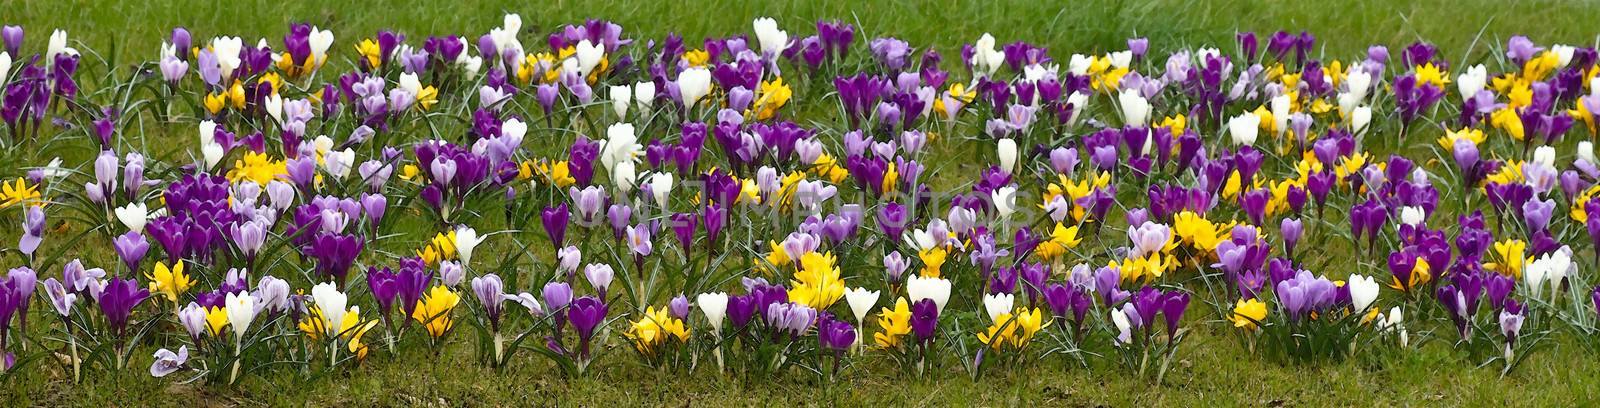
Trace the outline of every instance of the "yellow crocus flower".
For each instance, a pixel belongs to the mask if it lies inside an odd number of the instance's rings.
[[[184,272],[184,262],[180,260],[170,268],[163,262],[158,261],[152,273],[146,276],[151,281],[148,288],[151,292],[164,295],[168,300],[176,303],[179,297],[194,285],[194,281]]]
[[[875,343],[881,347],[896,347],[901,344],[904,337],[910,333],[911,329],[909,322],[912,314],[909,308],[909,304],[905,296],[897,299],[893,310],[887,307],[881,308],[879,322],[880,327],[883,331],[874,334]]]
[[[447,333],[453,326],[453,320],[450,313],[459,302],[460,297],[444,285],[436,285],[419,300],[412,314],[413,319],[423,324],[429,335],[436,339]]]
[[[1228,319],[1233,323],[1236,328],[1242,328],[1248,330],[1253,330],[1257,328],[1257,323],[1264,320],[1268,312],[1266,304],[1258,299],[1254,299],[1244,300],[1242,299],[1237,301],[1232,313]]]

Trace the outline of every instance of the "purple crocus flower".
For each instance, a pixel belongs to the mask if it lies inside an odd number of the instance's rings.
[[[503,309],[504,286],[502,280],[496,275],[491,273],[483,276],[472,278],[471,285],[475,296],[483,307],[491,326],[491,331],[498,332],[498,325]]]
[[[857,334],[855,328],[847,322],[832,318],[829,314],[824,314],[817,325],[819,342],[821,347],[834,351],[837,355],[841,355],[854,344]]]
[[[546,232],[549,239],[554,247],[560,247],[564,244],[564,239],[570,216],[570,212],[566,203],[563,202],[554,207],[545,208],[541,213],[541,217],[542,225]]]
[[[20,47],[23,41],[25,33],[24,29],[20,26],[11,25],[7,25],[0,29],[0,36],[3,40],[6,52],[11,55],[20,57]],[[187,47],[181,47],[182,50],[187,50]]]
[[[129,271],[140,271],[139,266],[150,248],[150,245],[143,234],[136,232],[131,231],[118,237],[113,240],[113,246],[115,251],[119,257],[129,269]]]
[[[394,302],[399,294],[401,284],[396,274],[386,267],[380,269],[376,267],[369,267],[366,275],[366,279],[370,292],[378,304],[380,314],[387,323]]]
[[[596,329],[605,319],[608,313],[608,306],[598,298],[585,296],[572,301],[568,308],[567,316],[579,336],[580,341],[579,356],[586,359],[589,355],[590,344]]]
[[[897,241],[907,227],[909,222],[909,213],[904,205],[894,202],[889,202],[879,211],[877,219],[879,227],[886,236],[892,241]]]
[[[143,288],[136,280],[113,277],[103,290],[97,301],[105,317],[115,336],[122,337],[124,333],[132,310],[150,296],[150,290]]]
[[[910,323],[917,342],[925,346],[931,343],[935,338],[939,315],[938,305],[931,299],[923,299],[911,304],[912,314]]]
[[[1284,242],[1286,252],[1292,256],[1295,246],[1303,235],[1304,231],[1304,227],[1302,221],[1297,218],[1285,218],[1281,221],[1280,228],[1280,233]]]
[[[687,297],[680,293],[679,295],[673,298],[669,301],[668,308],[671,314],[678,319],[686,319],[688,316],[690,307],[690,303]]]
[[[687,258],[690,253],[693,246],[696,225],[698,224],[694,213],[676,213],[671,216],[670,221],[670,226]]]
[[[356,258],[364,248],[365,243],[359,236],[324,233],[317,236],[312,247],[306,248],[307,255],[317,260],[316,267],[317,272],[322,276],[333,279],[336,283],[343,285],[349,270]]]
[[[24,219],[22,224],[23,230],[18,245],[19,251],[31,258],[33,254],[43,240],[43,234],[45,227],[45,214],[42,207],[38,206],[30,205],[24,209]]]

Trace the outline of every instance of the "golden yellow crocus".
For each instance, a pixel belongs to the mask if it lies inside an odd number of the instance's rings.
[[[184,272],[184,263],[181,259],[170,268],[163,262],[157,262],[152,273],[145,276],[150,280],[149,289],[152,293],[164,295],[169,301],[178,302],[178,297],[183,294],[194,285],[194,281]]]
[[[271,181],[283,179],[287,173],[285,160],[275,160],[266,154],[247,151],[241,159],[235,160],[233,168],[228,171],[227,176],[230,181],[237,184],[247,180],[255,182],[257,185],[264,186]]]
[[[845,287],[843,281],[840,277],[840,271],[836,265],[836,259],[833,255],[811,252],[802,256],[799,261],[800,268],[795,274],[791,284],[792,289],[788,291],[789,300],[807,305],[818,310],[824,310],[838,301],[843,295]]]
[[[431,337],[438,338],[447,333],[453,326],[453,319],[450,314],[454,307],[459,303],[460,297],[444,285],[436,285],[419,300],[412,314],[413,319],[422,324]]]
[[[657,309],[651,305],[638,320],[632,323],[624,335],[631,340],[638,351],[647,354],[653,354],[659,350],[659,346],[672,338],[677,338],[679,342],[686,342],[690,336],[683,321],[672,316],[668,312],[667,308]]]
[[[1257,323],[1265,319],[1268,311],[1265,303],[1257,299],[1244,300],[1237,301],[1232,313],[1228,318],[1233,323],[1236,328],[1241,328],[1249,330],[1253,330],[1257,328]]]
[[[423,248],[416,251],[416,255],[424,261],[428,266],[435,266],[442,261],[456,259],[455,233],[453,230],[446,233],[439,233]]]
[[[375,70],[380,67],[382,62],[380,45],[372,39],[368,38],[355,45],[355,49],[360,56],[365,59],[366,65],[370,68]]]
[[[882,308],[880,312],[879,324],[882,331],[874,334],[875,343],[881,347],[896,347],[902,344],[903,338],[911,332],[910,322],[911,314],[908,301],[904,296],[897,299],[893,309],[886,307]]]
[[[757,120],[766,120],[774,117],[778,109],[784,106],[789,101],[792,96],[792,90],[788,85],[784,84],[781,77],[777,77],[770,81],[760,83],[760,95],[755,101],[753,105]]]
[[[212,336],[220,336],[223,332],[224,328],[229,325],[229,320],[225,307],[211,307],[206,309],[205,318],[208,330]]]
[[[1417,85],[1430,84],[1442,90],[1445,89],[1445,85],[1450,83],[1447,73],[1430,62],[1416,68],[1415,74]]]
[[[38,190],[38,185],[29,185],[26,179],[21,176],[12,181],[0,184],[0,208],[8,208],[12,206],[24,203],[30,203],[36,205],[42,205],[41,196]]]
[[[918,255],[924,266],[919,272],[919,277],[926,278],[939,278],[942,273],[942,265],[946,262],[948,254],[947,250],[941,247],[935,247],[919,251]]]
[[[1498,262],[1486,264],[1485,267],[1503,275],[1521,279],[1522,270],[1527,261],[1526,254],[1527,242],[1517,239],[1497,241],[1493,245],[1493,252],[1498,258]]]

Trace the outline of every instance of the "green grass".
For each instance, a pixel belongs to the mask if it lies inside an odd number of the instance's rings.
[[[706,360],[693,373],[652,369],[638,363],[617,332],[589,377],[563,381],[552,365],[525,354],[502,373],[477,365],[469,331],[457,333],[442,355],[434,355],[414,334],[394,357],[379,349],[361,367],[304,380],[282,368],[247,377],[237,386],[187,385],[146,375],[150,350],[138,351],[128,370],[90,370],[82,384],[74,384],[54,363],[35,363],[30,374],[8,378],[0,390],[5,405],[265,406],[522,405],[665,405],[1064,406],[1165,404],[1187,406],[1280,405],[1341,406],[1421,405],[1520,406],[1588,405],[1600,394],[1600,361],[1571,341],[1557,341],[1505,378],[1450,349],[1448,329],[1433,335],[1434,340],[1412,353],[1366,353],[1343,363],[1283,365],[1253,354],[1233,336],[1233,329],[1197,301],[1187,326],[1194,329],[1163,385],[1155,385],[1103,360],[1083,369],[1058,356],[1016,367],[991,366],[979,380],[968,378],[952,354],[923,379],[899,371],[879,353],[856,359],[838,384],[828,384],[796,369],[769,379],[714,371]],[[822,1],[767,5],[756,2],[641,2],[637,3],[464,1],[457,3],[370,2],[281,4],[269,1],[116,3],[65,1],[6,1],[0,23],[26,26],[30,50],[42,46],[50,28],[65,28],[81,50],[92,50],[122,69],[153,58],[171,26],[186,26],[200,39],[225,34],[278,43],[289,22],[307,22],[335,31],[335,59],[349,56],[351,44],[383,28],[405,32],[414,44],[427,35],[464,34],[473,38],[499,23],[502,12],[519,12],[535,34],[589,17],[614,20],[633,38],[659,38],[670,30],[691,39],[748,32],[752,17],[773,16],[796,38],[812,31],[810,21],[834,17],[859,24],[858,44],[882,35],[899,37],[920,48],[932,44],[952,61],[960,45],[990,31],[1003,43],[1021,39],[1048,46],[1059,62],[1069,53],[1120,50],[1126,37],[1149,36],[1154,55],[1191,45],[1232,46],[1234,31],[1309,30],[1329,58],[1358,59],[1368,44],[1387,44],[1397,58],[1400,48],[1417,38],[1434,42],[1451,61],[1479,59],[1518,33],[1542,43],[1593,44],[1600,9],[1587,2],[1516,2],[1427,0],[1413,3],[1367,0],[1346,2],[1228,1],[1199,5],[1186,1],[1122,2],[1062,6],[1047,2],[868,2]],[[169,125],[152,121],[138,130],[153,142],[191,141],[192,123]],[[1311,263],[1343,277],[1344,243],[1330,243],[1334,248]],[[952,180],[963,179],[970,164],[930,164]],[[960,142],[937,145],[940,157],[960,162]],[[432,234],[426,221],[407,220],[395,230]],[[33,325],[46,325],[48,305],[35,303]],[[408,236],[385,248],[405,252],[421,237]],[[104,249],[88,248],[83,256],[109,260]],[[15,228],[5,228],[0,242],[15,242]],[[50,156],[38,154],[24,162],[36,166]],[[525,44],[543,37],[523,35]],[[817,103],[797,97],[797,104]]]

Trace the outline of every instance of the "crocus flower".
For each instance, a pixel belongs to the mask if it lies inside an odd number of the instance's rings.
[[[579,357],[587,359],[589,355],[590,344],[597,327],[604,322],[608,311],[608,306],[598,298],[586,296],[574,300],[568,308],[567,316],[579,336],[580,342]]]
[[[927,344],[935,339],[938,320],[940,312],[940,305],[936,303],[933,299],[923,299],[912,303],[910,322],[911,328],[919,344]]]
[[[149,370],[151,376],[159,378],[173,373],[183,368],[187,361],[189,353],[186,346],[180,346],[179,350],[175,353],[165,348],[159,349],[154,355],[155,360],[152,364]]]
[[[134,308],[150,296],[150,291],[141,287],[135,280],[112,277],[97,300],[99,306],[114,334],[119,337],[124,334],[128,320]]]
[[[483,276],[472,278],[471,283],[473,293],[482,306],[489,319],[492,331],[498,332],[498,326],[503,307],[503,283],[497,275],[491,273]]]

